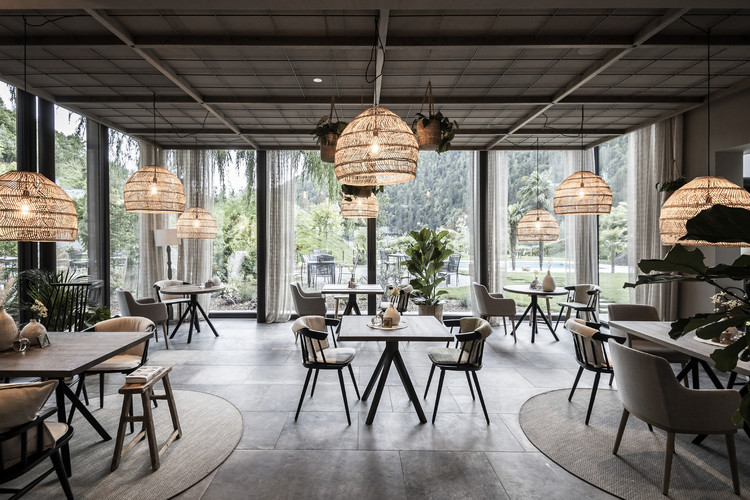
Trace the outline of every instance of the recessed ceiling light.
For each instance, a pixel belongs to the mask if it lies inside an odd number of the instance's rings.
[[[316,83],[321,83],[324,81],[320,78],[313,78],[313,82]]]

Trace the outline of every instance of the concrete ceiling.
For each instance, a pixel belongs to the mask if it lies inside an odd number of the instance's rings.
[[[431,81],[436,109],[460,125],[453,147],[461,149],[529,149],[539,137],[540,147],[554,149],[589,147],[626,132],[703,104],[706,96],[707,29],[711,30],[711,86],[717,99],[750,86],[750,10],[734,7],[745,2],[700,2],[662,2],[659,8],[631,2],[628,8],[617,8],[610,2],[580,2],[573,8],[552,7],[560,2],[528,2],[528,10],[498,8],[498,2],[484,2],[473,10],[430,10],[448,2],[321,2],[328,9],[310,10],[310,2],[254,2],[252,7],[265,10],[233,10],[226,2],[176,1],[127,2],[132,9],[122,9],[122,2],[65,2],[66,10],[55,7],[59,2],[5,0],[0,10],[0,79],[17,86],[29,91],[128,134],[171,148],[235,148],[294,149],[315,147],[311,132],[320,117],[328,114],[332,96],[340,118],[349,121],[377,100],[410,123],[421,107],[427,83]],[[582,107],[584,112],[583,141],[580,136]],[[155,127],[152,105],[156,101]]]

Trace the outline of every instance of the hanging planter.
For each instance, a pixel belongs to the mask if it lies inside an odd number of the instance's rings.
[[[318,121],[314,134],[316,141],[320,146],[321,156],[321,161],[329,163],[333,163],[335,159],[335,154],[338,138],[339,136],[347,126],[347,122],[340,121],[336,111],[334,98],[331,99],[331,108],[328,116],[324,116]],[[336,118],[334,122],[334,114]]]
[[[428,84],[420,111],[416,116],[413,122],[412,127],[416,134],[419,147],[422,150],[436,150],[439,154],[448,150],[452,141],[455,136],[455,130],[459,128],[455,121],[452,122],[440,112],[435,113],[432,94],[431,81]],[[426,99],[428,103],[428,116],[422,113],[425,101]]]

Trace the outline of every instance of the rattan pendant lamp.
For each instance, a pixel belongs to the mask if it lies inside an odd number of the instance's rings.
[[[153,102],[154,152],[154,164],[143,166],[130,177],[126,183],[124,190],[125,211],[143,213],[184,213],[186,200],[184,187],[177,176],[162,166],[156,164],[156,142],[155,138],[156,124],[156,97],[154,93]]]
[[[517,239],[520,241],[556,241],[559,236],[559,226],[557,221],[551,213],[541,207],[541,202],[539,194],[539,147],[537,138],[536,161],[536,209],[532,209],[524,215],[518,223],[517,232]]]
[[[611,212],[612,198],[611,189],[603,179],[594,173],[582,169],[567,177],[555,191],[553,202],[555,215],[594,215],[607,214]],[[583,138],[584,108],[581,107],[581,162],[583,167],[583,157],[584,151]]]
[[[701,240],[680,240],[686,233],[686,222],[703,210],[707,209],[714,205],[722,205],[730,207],[742,208],[750,210],[750,194],[746,190],[724,178],[710,175],[711,140],[710,79],[710,29],[707,33],[707,95],[706,99],[707,111],[707,152],[706,167],[708,175],[695,178],[674,192],[670,198],[662,205],[659,221],[659,225],[662,244],[667,245],[678,244],[696,246],[746,246],[746,243],[736,242],[709,242]]]
[[[69,242],[77,239],[78,229],[78,221],[76,208],[70,196],[60,187],[40,173],[24,171],[10,171],[0,175],[0,241],[41,242]],[[26,61],[27,39],[26,35],[27,23],[24,15],[24,91],[26,91]]]
[[[379,205],[377,197],[370,187],[362,187],[356,195],[344,195],[341,202],[342,216],[349,219],[358,219],[377,218],[379,211]]]
[[[177,237],[184,239],[215,239],[218,232],[216,220],[209,212],[202,208],[198,207],[191,207],[178,218],[177,229]]]

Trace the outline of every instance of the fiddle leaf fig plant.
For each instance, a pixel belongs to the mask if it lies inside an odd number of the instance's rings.
[[[698,249],[689,250],[678,244],[663,259],[644,259],[639,262],[639,268],[646,274],[640,275],[635,283],[625,283],[624,287],[674,282],[704,282],[719,289],[725,306],[712,313],[702,313],[679,319],[671,324],[670,337],[677,339],[691,332],[703,339],[712,339],[720,336],[722,332],[731,327],[744,328],[750,320],[750,302],[742,287],[728,286],[720,280],[750,281],[750,255],[742,255],[730,264],[720,264],[710,267],[705,264],[703,253]],[[742,242],[750,244],[750,210],[716,205],[701,212],[686,224],[687,232],[683,240],[700,240],[712,242]],[[732,371],[736,366],[738,360],[750,361],[749,330],[725,347],[714,351],[711,356],[717,368],[723,371]],[[743,420],[750,424],[750,393],[746,393],[734,419],[737,424]]]
[[[446,277],[439,275],[445,261],[453,253],[447,244],[448,231],[444,230],[438,233],[428,228],[424,228],[419,231],[413,231],[409,233],[414,242],[405,251],[408,258],[404,261],[406,268],[414,277],[410,282],[416,296],[414,303],[425,305],[434,305],[439,303],[439,297],[448,293],[444,290],[436,290]]]

